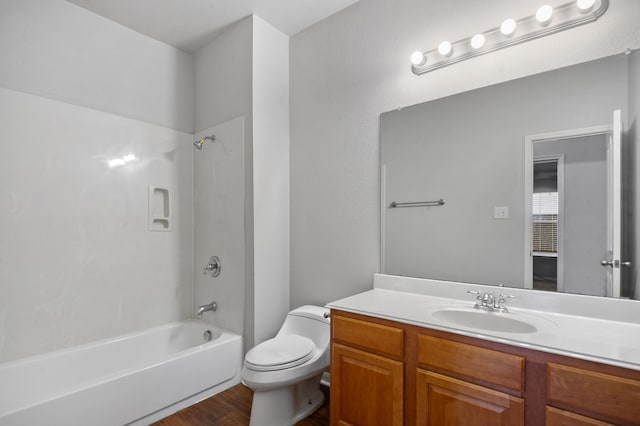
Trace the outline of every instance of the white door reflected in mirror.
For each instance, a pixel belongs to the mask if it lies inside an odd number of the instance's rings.
[[[530,136],[525,139],[526,147],[527,165],[525,222],[531,225],[525,228],[525,287],[534,289],[615,297],[620,297],[620,277],[619,264],[614,261],[620,259],[620,148],[621,130],[620,111],[614,111],[614,120],[616,124]]]

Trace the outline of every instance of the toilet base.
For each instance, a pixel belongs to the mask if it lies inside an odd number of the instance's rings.
[[[250,426],[289,426],[307,417],[319,408],[324,401],[324,393],[319,389],[321,374],[297,384],[280,388],[257,391],[254,391],[251,411]]]

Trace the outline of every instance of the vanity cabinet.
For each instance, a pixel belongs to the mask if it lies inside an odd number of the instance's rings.
[[[331,325],[331,425],[404,425],[435,426],[446,425],[571,426],[640,425],[640,371],[632,370],[446,332],[333,309]]]

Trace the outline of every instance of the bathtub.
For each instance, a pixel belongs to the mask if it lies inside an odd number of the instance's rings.
[[[242,361],[242,336],[214,328],[198,320],[185,320],[101,341],[0,364],[0,426],[75,425],[103,425],[148,424],[240,382],[240,372]]]

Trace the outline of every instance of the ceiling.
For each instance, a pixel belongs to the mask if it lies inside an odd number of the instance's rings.
[[[339,11],[357,2],[359,0],[68,0],[68,1],[143,34],[188,52],[193,52],[207,44],[231,24],[251,14],[256,15],[290,36]]]

